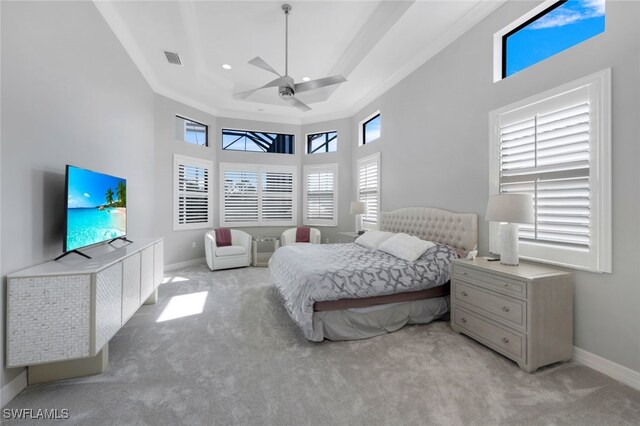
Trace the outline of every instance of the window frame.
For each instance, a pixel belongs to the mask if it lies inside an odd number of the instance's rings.
[[[501,79],[507,78],[506,72],[507,70],[507,38],[521,30],[533,22],[541,18],[564,4],[569,0],[552,0],[551,5],[536,14],[501,36],[501,44],[502,48],[501,57]],[[516,21],[520,22],[522,18]],[[550,2],[546,2],[543,4],[547,4]]]
[[[494,34],[493,45],[493,50],[494,54],[493,61],[493,81],[496,83],[507,78],[506,73],[506,37],[512,35],[529,24],[566,3],[569,0],[546,0]],[[555,55],[545,58],[548,59]]]
[[[209,147],[209,125],[190,118],[188,118],[179,114],[175,114],[175,117],[185,121],[183,123],[182,133],[183,137],[181,141],[190,145],[201,147]],[[186,136],[187,128],[187,122],[191,122],[205,127],[205,141],[204,145],[195,144],[187,140]]]
[[[363,216],[362,225],[362,229],[367,230],[379,230],[381,207],[381,156],[379,151],[373,154],[357,160],[356,175],[356,181],[357,189],[356,193],[358,201],[361,201],[360,170],[363,166],[373,163],[377,164],[377,185],[376,189],[377,203],[376,222],[366,221]],[[371,214],[367,211],[367,215]]]
[[[305,139],[306,143],[305,149],[306,147],[305,153],[308,155],[323,154],[327,153],[338,152],[338,130],[329,130],[325,131],[307,133]],[[311,141],[308,139],[312,136],[319,135],[327,135],[331,133],[335,133],[336,134],[335,138],[336,142],[336,151],[320,151],[310,152],[311,146],[310,147]],[[324,144],[328,149],[330,140]]]
[[[222,151],[233,152],[260,153],[261,154],[288,155],[296,155],[296,137],[295,133],[286,133],[274,131],[257,130],[243,129],[232,128],[228,127],[220,128],[220,133],[221,137],[220,142],[220,147]],[[241,150],[225,148],[224,145],[224,141],[225,131],[248,132],[280,135],[292,137],[292,141],[291,145],[292,151],[291,153],[281,152],[255,151]]]
[[[363,120],[359,122],[359,129],[358,133],[359,139],[359,146],[363,146],[376,141],[380,140],[382,137],[382,128],[381,111],[379,110],[369,115]],[[366,125],[372,121],[377,118],[380,118],[380,136],[377,138],[370,141],[366,141],[366,128],[365,130]]]
[[[298,166],[276,165],[268,165],[245,163],[219,163],[219,222],[221,227],[254,227],[297,226],[297,210],[299,198],[298,191]],[[258,212],[257,221],[233,222],[225,222],[225,182],[224,177],[225,171],[244,171],[257,173],[257,210]],[[265,221],[263,217],[262,204],[263,206],[262,185],[263,173],[292,173],[292,216],[291,220],[281,221]]]
[[[203,229],[211,228],[213,225],[213,193],[212,186],[213,162],[205,159],[178,154],[174,154],[173,163],[173,230],[176,231]],[[178,168],[180,164],[195,167],[205,168],[208,172],[207,189],[207,222],[193,223],[180,223],[179,218],[179,198],[181,194],[179,190],[179,179]]]
[[[333,227],[338,226],[338,219],[339,207],[338,203],[339,199],[339,167],[338,163],[328,163],[330,164],[307,165],[303,166],[303,224],[313,226],[328,226]],[[333,173],[333,188],[332,192],[333,198],[333,217],[331,220],[317,219],[308,220],[308,178],[309,174],[326,172],[329,171]]]
[[[590,200],[590,234],[590,247],[588,251],[568,248],[558,244],[530,241],[520,241],[520,258],[587,271],[608,273],[612,272],[612,204],[611,117],[611,68],[593,74],[495,110],[489,114],[489,194],[497,194],[500,189],[500,115],[541,104],[554,102],[556,98],[576,90],[587,87],[591,112],[590,125]],[[490,222],[490,252],[499,253],[499,223]]]

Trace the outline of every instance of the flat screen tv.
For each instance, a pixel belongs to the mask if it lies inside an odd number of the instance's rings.
[[[71,252],[81,248],[124,237],[127,233],[126,200],[126,179],[67,165],[66,170],[66,206],[65,237],[63,247],[65,253]]]

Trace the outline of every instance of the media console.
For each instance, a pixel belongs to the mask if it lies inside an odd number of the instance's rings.
[[[10,274],[7,278],[7,367],[28,366],[28,384],[60,379],[102,373],[108,363],[108,342],[143,304],[157,302],[157,289],[163,278],[164,270],[163,238],[136,238],[135,242],[119,248],[105,245],[91,248],[91,259],[78,258],[52,261]]]

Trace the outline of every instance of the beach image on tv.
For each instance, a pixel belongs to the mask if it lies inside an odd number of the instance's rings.
[[[68,171],[66,252],[72,250],[116,238],[126,235],[126,180],[124,179],[69,166]]]

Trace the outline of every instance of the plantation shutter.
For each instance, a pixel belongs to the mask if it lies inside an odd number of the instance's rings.
[[[211,211],[211,175],[212,163],[208,161],[184,156],[174,155],[174,180],[175,196],[174,219],[174,230],[207,228],[212,226]]]
[[[258,221],[258,171],[227,170],[223,172],[224,191],[223,214],[225,225],[231,226],[235,224],[253,223]]]
[[[291,226],[296,224],[295,208],[296,204],[295,191],[296,168],[284,166],[265,166],[250,164],[241,164],[223,163],[220,165],[221,171],[221,199],[220,218],[221,226]]]
[[[358,168],[358,200],[366,203],[367,211],[362,217],[364,227],[375,227],[378,223],[378,217],[380,206],[380,158],[379,153],[375,155],[361,159]]]
[[[501,193],[530,193],[534,199],[535,224],[520,226],[520,238],[530,240],[588,248],[591,241],[591,192],[590,181],[591,155],[591,113],[588,90],[580,89],[552,98],[545,102],[503,114],[500,118],[500,160],[499,189]]]
[[[308,225],[314,225],[337,226],[337,173],[338,167],[336,163],[331,165],[317,166],[305,166],[305,212],[304,223]]]
[[[294,219],[294,172],[262,170],[262,177],[261,208],[261,225],[290,224]]]

